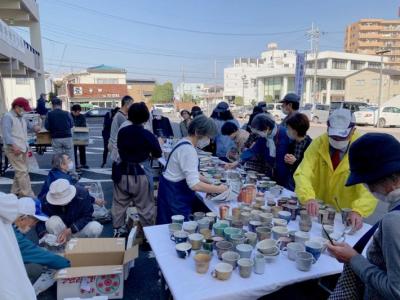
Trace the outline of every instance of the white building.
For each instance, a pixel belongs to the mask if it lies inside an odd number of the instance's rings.
[[[274,101],[282,99],[285,94],[289,92],[294,92],[294,85],[296,54],[296,50],[278,50],[276,44],[268,44],[268,50],[262,53],[260,58],[240,58],[234,60],[233,66],[224,69],[224,98],[228,100],[234,100],[235,97],[244,97],[245,104],[249,104],[253,101]],[[334,100],[344,100],[345,90],[345,78],[349,75],[363,68],[380,68],[380,56],[376,56],[330,51],[323,51],[318,53],[317,64],[317,92],[313,96],[314,58],[313,54],[308,54],[306,58],[307,62],[305,83],[304,88],[303,101],[310,102],[313,100],[320,103],[329,103]]]
[[[41,36],[39,12],[38,5],[35,0],[7,0],[5,1],[0,1],[0,97],[0,113],[8,110],[13,99],[18,96],[24,96],[32,101],[31,105],[36,106],[35,100],[40,93],[45,92],[45,86],[43,66],[43,60]],[[30,43],[24,40],[11,26],[28,27],[30,38]]]
[[[184,94],[189,95],[190,95],[194,98],[202,98],[204,95],[205,84],[203,83],[188,83],[184,82],[186,83],[180,83],[177,87],[175,95],[176,95],[176,98],[181,99],[181,98]]]

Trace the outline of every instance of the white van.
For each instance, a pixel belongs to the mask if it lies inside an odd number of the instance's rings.
[[[277,122],[282,120],[285,118],[285,114],[282,111],[282,103],[267,103],[266,106],[267,111],[272,115]]]

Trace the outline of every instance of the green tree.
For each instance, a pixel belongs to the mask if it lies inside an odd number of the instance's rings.
[[[244,104],[244,102],[243,97],[239,96],[237,96],[234,101],[235,105],[239,106],[243,106]]]
[[[265,102],[270,103],[274,102],[273,101],[273,97],[270,95],[266,95],[264,98]]]
[[[156,85],[153,92],[152,101],[154,103],[169,103],[173,101],[174,94],[172,82],[167,82],[161,85]]]
[[[186,94],[186,92],[183,96],[182,102],[192,102],[193,100],[193,95],[189,94]]]

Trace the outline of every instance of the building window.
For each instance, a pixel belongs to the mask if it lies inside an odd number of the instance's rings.
[[[16,80],[16,84],[19,85],[29,85],[29,78],[15,78]]]
[[[365,64],[365,62],[357,61],[351,61],[351,70],[362,70],[360,69],[364,68]]]
[[[345,83],[343,79],[332,79],[331,82],[331,90],[344,90],[345,88]]]
[[[332,61],[332,68],[335,69],[346,69],[347,62],[346,60],[334,59]]]
[[[356,80],[355,85],[358,86],[364,86],[365,84],[365,80]]]
[[[369,61],[368,66],[371,68],[380,68],[381,66],[381,64],[380,63],[370,62]]]
[[[272,100],[279,100],[281,96],[282,85],[283,83],[283,78],[281,77],[271,77],[265,79],[265,96],[266,96]]]
[[[99,84],[118,84],[118,79],[112,78],[100,78],[96,80],[96,83]]]
[[[318,78],[317,81],[317,89],[318,91],[322,91],[327,89],[327,83],[325,78]]]
[[[327,60],[319,60],[317,63],[317,68],[320,69],[326,69],[327,67]]]

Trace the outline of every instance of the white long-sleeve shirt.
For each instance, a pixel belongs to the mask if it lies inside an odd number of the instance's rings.
[[[198,169],[199,161],[198,156],[196,150],[192,144],[188,145],[185,145],[178,147],[170,157],[168,165],[164,175],[166,179],[173,182],[177,182],[186,179],[187,185],[191,188],[195,185],[200,182],[200,175]],[[177,145],[185,141],[191,143],[188,139],[184,138],[179,141]]]
[[[30,199],[27,198],[17,199],[16,195],[0,193],[0,239],[1,243],[0,248],[0,264],[1,268],[0,277],[0,298],[3,300],[32,300],[36,299],[35,291],[30,282],[25,269],[20,251],[12,226],[12,224],[19,215],[30,214],[34,213],[34,202]]]

